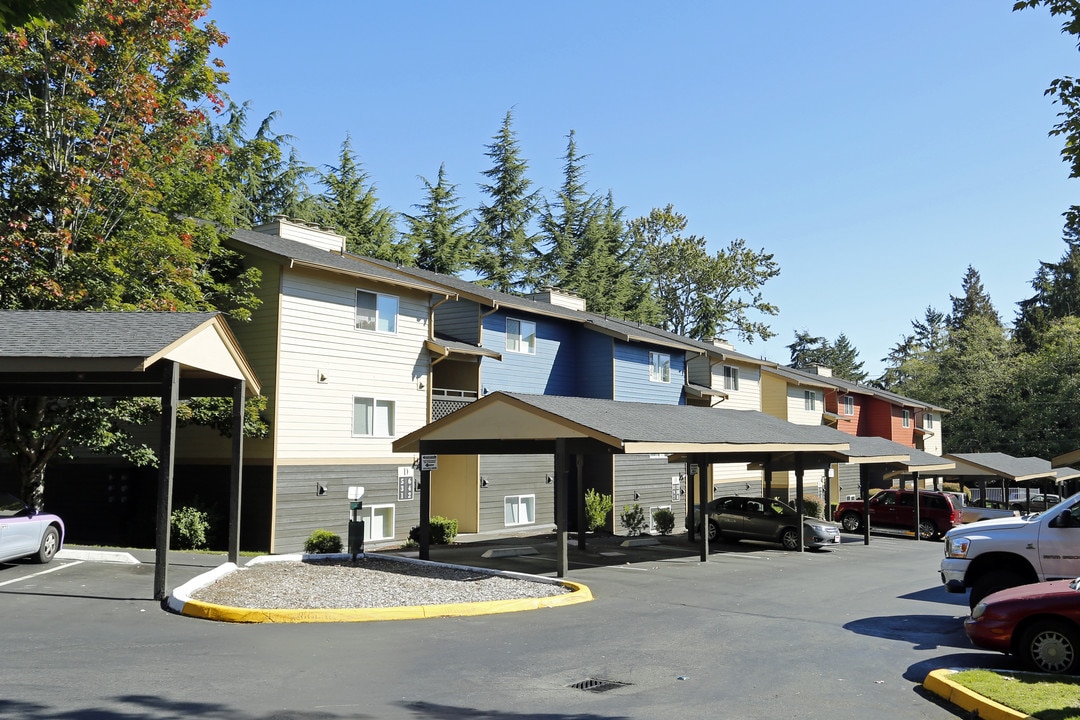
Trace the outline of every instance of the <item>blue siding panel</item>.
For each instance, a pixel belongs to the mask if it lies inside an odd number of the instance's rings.
[[[577,392],[578,396],[600,399],[613,399],[614,373],[614,338],[591,330],[579,329],[575,338],[577,345],[577,367],[578,371]]]
[[[685,403],[683,391],[685,372],[685,356],[680,352],[669,348],[651,347],[645,345],[615,342],[615,386],[614,399],[619,401],[648,402],[679,405]],[[670,383],[657,382],[649,380],[650,350],[670,355]]]
[[[570,325],[542,317],[531,317],[524,313],[500,313],[487,316],[484,320],[483,346],[502,354],[502,361],[486,358],[482,359],[481,378],[483,388],[486,392],[503,391],[553,395],[574,396],[576,391],[576,360],[574,348],[574,332]],[[506,317],[534,322],[536,326],[536,352],[532,354],[506,351]]]

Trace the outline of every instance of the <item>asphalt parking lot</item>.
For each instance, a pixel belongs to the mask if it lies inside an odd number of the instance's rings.
[[[329,625],[236,625],[197,620],[164,612],[152,598],[153,552],[133,551],[137,564],[118,564],[60,557],[47,567],[23,563],[0,565],[0,607],[4,608],[5,652],[0,655],[0,717],[25,719],[236,718],[243,720],[370,718],[680,718],[688,716],[744,718],[953,718],[962,716],[919,687],[926,673],[939,667],[1012,667],[1009,658],[971,648],[962,632],[965,598],[945,593],[936,575],[942,544],[876,535],[868,547],[852,535],[841,546],[799,555],[758,543],[721,546],[704,565],[683,538],[667,538],[659,545],[626,548],[615,542],[593,542],[584,553],[571,546],[569,578],[588,585],[597,599],[581,605],[493,616]],[[554,537],[546,535],[433,548],[433,560],[551,575],[554,571]],[[174,587],[224,562],[223,556],[170,554],[169,587]],[[508,547],[531,548],[536,554],[484,558]],[[607,685],[604,693],[576,688],[596,681]]]

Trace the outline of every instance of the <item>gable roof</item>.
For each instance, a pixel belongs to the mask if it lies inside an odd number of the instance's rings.
[[[462,441],[554,441],[561,438],[592,440],[619,453],[753,453],[810,451],[840,453],[848,448],[849,437],[830,428],[793,424],[756,411],[593,399],[574,397],[496,392],[393,442],[394,452],[418,452],[422,441],[446,441],[450,444]]]
[[[782,377],[796,384],[822,388],[832,388],[845,393],[850,393],[879,398],[896,406],[927,410],[942,413],[949,413],[947,409],[907,397],[888,391],[852,382],[848,380],[832,376],[823,375],[787,366],[769,367],[768,372]]]
[[[120,312],[0,310],[0,372],[26,377],[50,373],[63,374],[74,383],[79,381],[77,373],[144,374],[161,360],[173,360],[180,364],[187,378],[222,378],[243,379],[251,394],[259,394],[259,382],[222,315],[210,312]],[[138,375],[123,375],[134,379]]]
[[[957,461],[956,471],[948,474],[963,476],[993,476],[1015,481],[1022,481],[1046,478],[1060,481],[1080,477],[1080,472],[1070,467],[1053,468],[1051,462],[1037,457],[1026,457],[1020,458],[998,452],[988,453],[960,453],[948,454],[944,457]]]

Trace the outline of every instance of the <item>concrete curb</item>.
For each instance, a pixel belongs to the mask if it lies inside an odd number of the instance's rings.
[[[55,557],[61,559],[69,559],[93,562],[128,564],[140,564],[140,561],[130,554],[126,552],[70,549],[65,548],[56,553]]]
[[[392,561],[453,568],[565,587],[572,592],[541,598],[526,598],[512,600],[384,608],[326,609],[253,609],[229,607],[193,600],[190,595],[239,568],[231,561],[197,577],[175,589],[167,599],[167,608],[181,615],[223,622],[250,623],[267,623],[359,622],[415,619],[439,617],[461,617],[516,612],[571,605],[591,601],[593,597],[588,587],[574,582],[524,574],[425,561],[408,558],[379,555],[380,559]],[[260,556],[252,559],[248,565],[270,562],[300,561],[306,558],[335,559],[351,559],[352,555],[344,554],[311,556],[310,555]]]
[[[923,687],[949,702],[967,711],[975,711],[979,720],[1025,720],[1033,717],[1007,707],[974,692],[947,678],[958,671],[950,669],[939,669],[931,672],[923,682]]]

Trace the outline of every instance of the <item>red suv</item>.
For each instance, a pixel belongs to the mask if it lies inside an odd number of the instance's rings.
[[[869,499],[870,526],[915,530],[915,492],[907,490],[888,489],[879,492]],[[918,531],[921,539],[938,539],[949,530],[961,524],[962,510],[954,506],[952,499],[947,493],[934,491],[920,491],[920,518]],[[847,532],[855,532],[863,528],[864,503],[860,500],[840,502],[834,513],[834,517]]]

